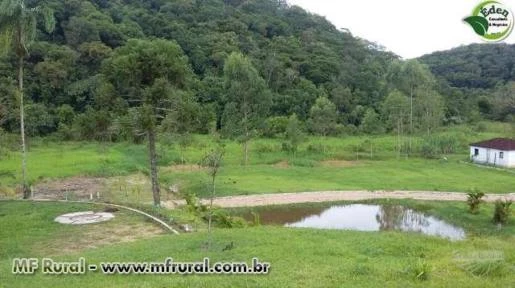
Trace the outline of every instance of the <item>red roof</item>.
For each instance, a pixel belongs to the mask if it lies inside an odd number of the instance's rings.
[[[515,151],[515,140],[504,138],[496,138],[490,140],[484,141],[477,143],[469,144],[472,146],[477,147],[494,149],[508,151]]]

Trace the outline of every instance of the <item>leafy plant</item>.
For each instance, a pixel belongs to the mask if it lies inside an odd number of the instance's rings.
[[[476,190],[476,191],[471,192],[467,193],[468,197],[467,199],[467,203],[469,207],[469,212],[473,214],[477,214],[479,211],[479,205],[483,202],[485,202],[481,199],[486,195],[482,192],[480,192]]]
[[[503,201],[502,200],[498,200],[495,204],[494,214],[493,218],[493,222],[497,224],[503,224],[507,223],[508,220],[511,213],[511,206],[513,202],[511,200],[507,200]]]
[[[206,211],[207,211],[207,207],[201,203],[200,199],[193,193],[185,193],[184,196],[183,196],[186,202],[186,208],[189,212],[198,216],[202,213]]]
[[[486,18],[479,16],[472,16],[465,18],[464,21],[471,25],[471,26],[478,35],[483,36],[487,33],[489,25],[488,21]]]
[[[225,210],[221,209],[217,209],[203,217],[204,219],[209,221],[210,217],[211,218],[212,223],[216,224],[216,226],[223,228],[244,228],[248,226],[248,222],[244,219],[240,217],[232,216]]]
[[[412,265],[408,268],[408,272],[412,274],[414,278],[415,279],[421,281],[425,281],[429,279],[432,268],[430,264],[425,261],[425,260],[420,258],[416,263]]]

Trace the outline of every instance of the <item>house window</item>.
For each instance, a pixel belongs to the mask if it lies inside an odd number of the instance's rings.
[[[479,149],[475,149],[474,152],[474,156],[478,156],[479,154]]]
[[[502,159],[504,159],[504,152],[500,152],[499,154],[499,158]]]

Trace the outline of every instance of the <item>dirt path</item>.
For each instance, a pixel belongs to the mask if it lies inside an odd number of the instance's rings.
[[[311,192],[255,195],[241,196],[221,197],[215,199],[214,204],[217,206],[229,208],[240,207],[250,207],[274,205],[278,205],[302,203],[341,201],[354,201],[374,199],[408,199],[423,200],[446,201],[465,201],[467,197],[466,193],[450,192],[407,191],[376,191],[372,192],[368,191],[323,191],[319,192]],[[515,193],[509,194],[487,194],[484,199],[486,202],[493,202],[499,199],[506,199],[515,201]],[[172,202],[165,202],[164,206],[170,208],[185,204],[184,201],[176,201]],[[208,203],[208,200],[203,200],[204,205]]]

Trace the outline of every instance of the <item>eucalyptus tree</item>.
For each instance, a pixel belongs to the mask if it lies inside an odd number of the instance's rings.
[[[413,123],[414,115],[414,99],[416,95],[417,90],[421,87],[429,87],[433,85],[434,81],[433,77],[430,71],[426,67],[416,60],[408,60],[403,64],[402,71],[401,82],[402,82],[400,86],[407,95],[409,95],[410,104],[409,123],[409,153],[411,153],[412,147],[412,135],[414,132],[414,121]]]
[[[147,136],[148,138],[150,170],[154,206],[160,206],[160,190],[157,167],[158,156],[156,152],[157,132],[159,126],[169,113],[175,111],[174,98],[179,91],[186,89],[191,78],[192,72],[188,64],[188,60],[180,46],[173,41],[163,40],[139,40],[133,39],[128,41],[126,45],[115,50],[112,57],[104,62],[103,73],[105,78],[114,87],[116,92],[124,101],[128,107],[134,130]]]
[[[243,143],[244,157],[244,164],[247,166],[249,150],[248,144],[268,114],[271,103],[271,95],[266,85],[265,81],[259,74],[248,58],[239,53],[232,53],[227,59],[225,63],[224,70],[226,104],[222,121],[223,129],[224,134],[230,137],[236,138]]]
[[[381,110],[383,119],[387,122],[388,128],[397,133],[398,158],[400,157],[402,148],[401,138],[403,134],[404,128],[409,119],[408,119],[410,112],[410,102],[407,96],[403,93],[397,90],[393,90],[385,99],[382,104]]]
[[[25,129],[24,100],[24,94],[23,90],[24,86],[24,59],[28,56],[31,43],[35,40],[37,31],[37,21],[40,16],[43,20],[46,32],[52,32],[55,26],[55,21],[52,10],[46,7],[27,7],[24,0],[2,0],[0,3],[0,48],[3,48],[3,52],[6,53],[11,50],[15,53],[17,60],[17,74],[18,86],[17,97],[19,101],[20,109],[20,128],[22,147],[22,181],[23,197],[28,199],[31,195],[27,182],[26,144]]]

